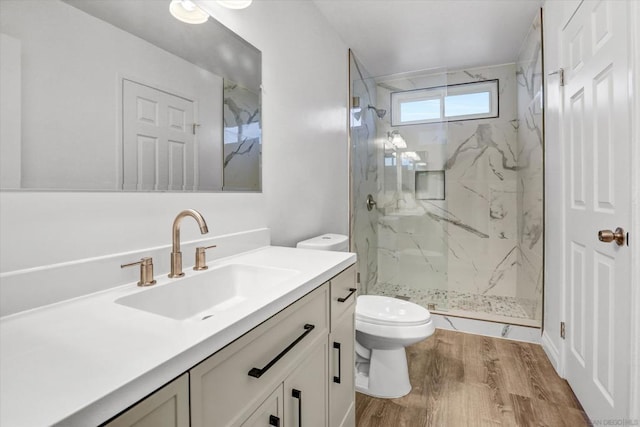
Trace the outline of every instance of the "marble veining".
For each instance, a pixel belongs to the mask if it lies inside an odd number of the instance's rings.
[[[486,154],[489,158],[488,160],[492,171],[500,180],[504,180],[504,177],[500,171],[498,165],[500,165],[502,169],[515,171],[519,169],[514,151],[510,145],[506,146],[507,152],[499,146],[493,138],[493,129],[490,124],[486,123],[477,125],[474,133],[466,139],[457,147],[452,155],[445,164],[445,169],[453,169],[458,155],[467,151],[472,151],[474,156],[471,165],[475,165],[482,156]],[[494,150],[499,155],[499,159],[491,155]],[[495,166],[492,162],[496,163]]]
[[[258,144],[257,140],[251,140],[244,139],[240,143],[236,144],[234,149],[227,151],[225,155],[223,166],[226,168],[235,156],[240,156],[244,155],[248,153]]]

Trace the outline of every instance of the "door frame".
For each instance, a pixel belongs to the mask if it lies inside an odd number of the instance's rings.
[[[630,419],[640,419],[640,309],[640,259],[640,247],[636,243],[640,233],[640,168],[632,168],[631,191],[631,220],[632,234],[630,239],[631,261],[631,294],[632,307],[636,308],[631,310],[631,361],[637,361],[631,366],[630,393]],[[631,148],[631,157],[632,165],[640,165],[640,2],[630,0],[629,27],[629,33],[630,41],[629,45],[631,90],[630,102],[631,132],[632,141]]]

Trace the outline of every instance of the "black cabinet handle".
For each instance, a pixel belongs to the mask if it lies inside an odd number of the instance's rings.
[[[333,348],[338,350],[338,375],[333,377],[334,384],[335,383],[341,384],[341,344],[337,342],[333,342]]]
[[[302,427],[302,393],[301,391],[296,389],[292,389],[292,397],[298,399],[298,427]]]
[[[345,302],[350,297],[358,290],[355,288],[349,288],[350,293],[345,297],[343,298],[338,298],[337,301],[342,303]]]
[[[280,427],[280,418],[276,416],[272,415],[270,415],[269,421],[269,425],[272,426],[276,427]]]
[[[284,356],[313,330],[315,326],[311,324],[305,324],[304,326],[305,332],[301,335],[293,342],[266,365],[262,369],[254,367],[247,374],[252,377],[259,378],[265,373],[273,366]]]

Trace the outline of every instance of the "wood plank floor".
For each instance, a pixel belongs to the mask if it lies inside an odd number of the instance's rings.
[[[413,388],[409,395],[396,399],[379,399],[356,393],[356,418],[358,427],[485,426],[561,426],[574,427],[590,425],[578,401],[567,383],[557,375],[540,345],[437,329],[433,336],[422,342],[406,348],[411,381]]]

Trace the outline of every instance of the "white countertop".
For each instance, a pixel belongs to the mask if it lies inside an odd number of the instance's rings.
[[[212,267],[228,264],[246,264],[297,270],[299,274],[266,291],[259,297],[246,302],[241,313],[237,310],[205,320],[174,320],[114,303],[117,298],[146,290],[134,283],[56,304],[6,317],[0,319],[0,426],[41,426],[59,423],[76,426],[98,425],[165,384],[356,262],[356,254],[340,252],[326,252],[279,247],[266,247],[208,263]],[[158,286],[177,284],[182,279],[171,279],[157,275]],[[185,268],[186,275],[207,274],[189,269]]]

